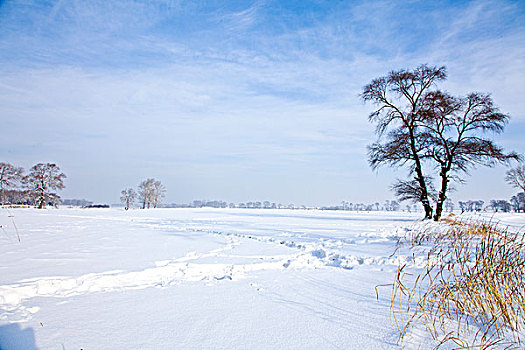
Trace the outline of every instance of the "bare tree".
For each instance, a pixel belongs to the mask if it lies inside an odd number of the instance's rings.
[[[500,113],[489,94],[472,93],[464,98],[454,97],[440,91],[426,93],[421,114],[423,118],[422,127],[426,129],[428,134],[426,150],[422,157],[433,159],[437,164],[441,181],[440,189],[437,199],[434,220],[440,220],[449,185],[450,180],[462,180],[455,174],[462,173],[468,173],[469,169],[477,165],[492,166],[498,162],[506,162],[512,159],[519,160],[520,156],[514,152],[507,153],[486,136],[486,133],[502,133],[510,116]]]
[[[42,209],[46,203],[52,202],[53,205],[57,205],[59,201],[59,196],[55,193],[51,192],[51,190],[63,189],[65,187],[63,181],[66,177],[65,173],[60,172],[60,168],[56,164],[50,163],[38,163],[31,168],[29,174],[24,177],[24,181],[27,185],[31,195],[37,204],[39,209]]]
[[[0,203],[1,205],[5,204],[6,200],[5,192],[6,190],[15,189],[22,179],[23,168],[19,167],[16,167],[9,163],[0,162]]]
[[[423,173],[421,153],[426,149],[427,138],[424,131],[421,127],[422,120],[421,109],[423,105],[423,99],[428,90],[437,82],[446,78],[445,67],[430,67],[426,65],[422,65],[412,71],[403,70],[390,72],[387,76],[375,79],[365,87],[361,96],[364,101],[369,101],[375,104],[378,108],[369,115],[369,121],[376,123],[376,131],[379,137],[378,141],[369,147],[368,151],[370,164],[374,169],[382,165],[399,166],[408,165],[415,175],[414,179],[419,189],[417,193],[419,202],[423,205],[426,218],[432,218],[432,209],[429,199],[428,187]],[[382,138],[386,139],[383,143]]]
[[[525,165],[521,165],[507,171],[505,179],[508,183],[514,187],[518,188],[525,192]]]
[[[120,199],[123,204],[124,202],[125,208],[125,210],[128,210],[134,202],[136,197],[136,193],[132,188],[128,188],[121,191],[121,195]]]
[[[446,78],[445,68],[430,67],[423,65],[412,71],[398,71],[374,80],[364,88],[362,98],[366,101],[373,101],[379,108],[370,114],[370,121],[375,122],[379,140],[368,148],[369,162],[373,169],[381,165],[400,166],[409,165],[414,177],[407,181],[398,180],[392,187],[401,200],[417,200],[423,204],[426,218],[432,218],[432,208],[429,201],[432,197],[431,178],[423,176],[422,163],[426,161],[435,161],[439,170],[440,182],[440,191],[436,198],[436,208],[433,218],[438,221],[441,216],[451,180],[462,181],[459,175],[478,165],[491,166],[498,163],[522,159],[516,152],[505,153],[503,149],[486,136],[487,133],[501,133],[509,119],[507,115],[500,113],[489,95],[472,93],[462,99],[437,90],[430,91],[434,84]]]

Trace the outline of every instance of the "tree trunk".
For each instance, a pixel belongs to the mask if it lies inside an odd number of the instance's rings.
[[[449,180],[447,175],[450,169],[450,167],[442,167],[441,170],[440,174],[441,180],[441,187],[436,205],[436,209],[434,217],[434,221],[438,221],[440,218],[442,214],[443,204],[446,199],[446,192],[448,188],[448,184]]]
[[[432,208],[428,199],[428,192],[422,170],[420,159],[416,149],[415,142],[415,138],[411,129],[409,132],[411,150],[414,157],[415,165],[416,178],[419,184],[421,190],[420,199],[425,211],[425,219],[432,219]]]
[[[421,169],[416,168],[417,179],[421,188],[421,193],[420,200],[422,204],[425,211],[425,219],[431,219],[433,210],[428,199],[428,192],[426,188],[426,185]]]

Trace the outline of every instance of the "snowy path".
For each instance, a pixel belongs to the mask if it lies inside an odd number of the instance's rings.
[[[388,299],[376,301],[374,286],[391,280],[399,259],[391,256],[398,235],[418,216],[412,214],[390,213],[380,217],[368,214],[308,211],[248,210],[161,210],[141,211],[60,209],[45,211],[18,210],[13,213],[22,238],[20,244],[4,235],[0,251],[0,349],[19,349],[29,347],[15,336],[27,328],[32,332],[37,349],[84,348],[108,349],[124,347],[130,349],[181,348],[247,348],[297,348],[393,348],[396,339],[390,324]],[[97,340],[89,335],[95,331],[112,334]],[[185,334],[176,334],[165,322],[176,324]],[[78,324],[83,315],[93,317],[86,326]],[[402,256],[403,261],[420,264],[409,256]],[[123,327],[119,320],[123,318],[133,327]],[[171,306],[177,309],[175,313],[167,312]],[[11,331],[16,323],[21,328]],[[134,335],[148,333],[139,338]]]

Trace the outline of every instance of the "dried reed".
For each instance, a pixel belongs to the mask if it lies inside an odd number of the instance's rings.
[[[438,231],[430,227],[417,234],[412,234],[407,238],[412,245],[420,245],[424,242],[429,243],[425,267],[418,273],[408,274],[406,265],[399,265],[392,288],[391,305],[394,324],[400,335],[401,342],[412,326],[423,325],[434,339],[438,341],[437,348],[447,343],[453,342],[457,348],[470,349],[486,349],[496,347],[515,347],[521,344],[520,331],[524,328],[525,300],[525,247],[524,234],[499,229],[496,224],[480,222],[461,222],[452,218],[445,219],[447,230]]]

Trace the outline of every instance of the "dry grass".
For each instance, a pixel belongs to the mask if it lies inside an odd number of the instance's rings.
[[[406,265],[399,265],[392,288],[392,311],[394,324],[400,335],[401,342],[411,327],[423,326],[439,344],[437,347],[453,342],[457,348],[472,349],[484,349],[496,347],[513,348],[521,345],[520,333],[524,326],[525,302],[525,250],[524,234],[500,229],[493,223],[460,222],[452,218],[446,218],[447,230],[438,231],[428,228],[422,232],[410,235],[409,240],[412,245],[419,245],[424,242],[428,243],[426,266],[417,274],[408,274]]]

